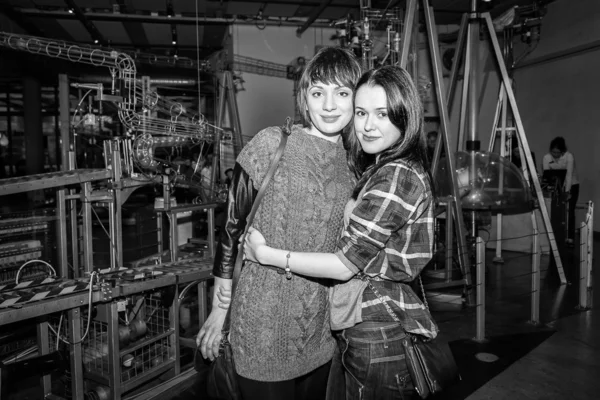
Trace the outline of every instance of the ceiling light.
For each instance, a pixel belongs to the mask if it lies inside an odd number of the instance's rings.
[[[97,40],[96,38],[94,41],[95,44],[98,44],[99,42],[98,38]]]
[[[172,45],[176,45],[177,43],[174,39],[172,42]]]
[[[72,14],[74,13],[74,10],[71,8],[69,8],[68,11],[71,15]]]

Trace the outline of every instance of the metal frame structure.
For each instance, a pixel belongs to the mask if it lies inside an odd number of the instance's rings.
[[[490,13],[477,13],[477,0],[472,0],[471,4],[472,10],[471,14],[463,17],[460,29],[456,55],[452,69],[448,95],[449,100],[453,99],[454,90],[464,49],[463,87],[462,92],[459,131],[459,147],[464,141],[465,126],[468,116],[469,138],[470,142],[477,142],[476,100],[477,96],[476,75],[477,45],[479,41],[479,30],[481,21],[485,22],[493,52],[493,56],[498,67],[501,83],[498,105],[494,122],[494,128],[499,122],[502,126],[502,142],[504,143],[506,132],[506,119],[509,106],[514,120],[516,133],[526,162],[523,166],[523,171],[535,191],[558,272],[562,284],[567,284],[556,242],[540,184],[533,161],[511,82],[495,31]],[[534,229],[538,229],[534,214],[532,211],[532,218]],[[492,135],[491,146],[495,138],[495,130]],[[471,173],[475,173],[474,168]]]
[[[209,203],[171,208],[169,198],[170,182],[163,182],[160,175],[149,176],[136,176],[133,167],[131,142],[140,137],[153,139],[151,135],[184,140],[213,142],[216,155],[214,162],[218,162],[222,130],[207,123],[204,117],[158,95],[150,89],[148,78],[136,79],[135,64],[127,54],[26,36],[0,33],[0,46],[75,62],[108,67],[112,77],[111,89],[106,93],[102,84],[74,84],[70,85],[96,93],[96,101],[110,101],[117,104],[120,118],[132,139],[105,141],[106,169],[76,169],[74,153],[70,148],[72,141],[70,124],[69,81],[66,75],[59,75],[59,101],[62,147],[62,171],[25,177],[0,180],[0,195],[51,188],[57,188],[57,226],[59,274],[64,279],[71,279],[79,286],[87,281],[86,289],[93,290],[90,301],[86,291],[62,292],[39,302],[37,296],[25,296],[18,309],[12,307],[0,308],[0,325],[67,311],[67,333],[72,345],[70,349],[73,398],[84,398],[81,333],[82,329],[80,308],[92,302],[108,315],[110,376],[107,382],[111,388],[110,399],[119,400],[123,392],[169,369],[175,374],[179,373],[178,307],[181,301],[178,285],[186,285],[184,292],[193,286],[198,286],[199,319],[204,320],[207,314],[206,281],[211,278],[210,269],[214,252],[214,209],[217,203]],[[121,355],[118,343],[117,304],[129,296],[168,286],[173,287],[177,296],[170,310],[169,342],[177,349],[175,359],[125,386],[120,383]],[[140,281],[131,282],[116,275],[123,266],[121,206],[137,187],[153,183],[163,184],[166,208],[156,212],[171,215],[170,234],[171,263],[147,266],[143,267]],[[200,258],[178,261],[177,212],[203,209],[208,211],[208,237],[205,243],[209,250]],[[101,274],[102,284],[93,287],[88,275],[94,271],[92,240],[92,203],[106,203],[109,212],[110,267],[108,273]],[[37,326],[39,352],[42,356],[49,351],[49,321],[41,321]],[[54,288],[47,283],[31,285],[32,293],[54,293]],[[51,398],[59,398],[51,394],[50,376],[44,376],[41,381],[44,394]],[[228,114],[236,133],[240,132],[237,108]],[[1,298],[11,298],[20,301],[17,293],[3,291]],[[91,182],[107,181],[103,189],[94,189]],[[148,269],[160,272],[159,276],[148,280]],[[227,87],[231,88],[230,96],[234,95],[230,73],[225,73],[229,78]],[[241,134],[233,138],[241,149]],[[235,105],[235,97],[230,97],[229,105]],[[213,171],[211,187],[216,178]]]

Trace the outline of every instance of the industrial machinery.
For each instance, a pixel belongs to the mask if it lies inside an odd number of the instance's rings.
[[[70,81],[62,74],[59,79],[62,121],[71,122],[61,125],[63,171],[0,180],[0,196],[49,189],[56,190],[56,208],[50,213],[0,217],[0,257],[7,262],[0,266],[0,325],[12,328],[30,320],[35,322],[36,347],[22,351],[16,359],[6,360],[2,367],[2,394],[6,394],[8,379],[27,365],[38,365],[44,393],[48,398],[99,399],[117,399],[160,376],[177,376],[181,373],[180,350],[180,327],[190,327],[190,309],[184,295],[194,289],[197,298],[192,301],[196,324],[206,318],[207,285],[214,252],[214,209],[224,200],[223,189],[216,185],[216,170],[223,147],[241,142],[239,127],[226,132],[189,107],[158,94],[152,87],[150,77],[138,77],[135,62],[129,54],[111,49],[95,48],[23,35],[0,33],[0,46],[41,56],[108,68],[110,77],[99,82]],[[159,185],[162,189],[162,203],[154,209],[159,239],[156,254],[126,269],[123,260],[121,207],[133,191],[145,185]],[[108,268],[102,268],[94,262],[92,220],[98,207],[107,208],[108,230],[101,225],[109,239],[110,259]],[[208,225],[206,240],[194,239],[182,247],[178,241],[177,215],[204,213]],[[103,168],[79,168],[77,157],[78,136],[103,140]],[[173,189],[178,187],[196,190],[195,204],[174,204],[170,199]],[[106,132],[108,104],[115,106],[118,120],[124,128],[120,137]],[[81,93],[74,115],[69,115],[69,92],[72,88]],[[57,383],[51,379],[52,365],[62,370],[61,393],[56,392]],[[4,241],[19,232],[35,232],[34,240]],[[212,156],[212,175],[200,178],[200,167]],[[163,217],[169,224],[169,246],[162,243]],[[225,87],[231,86],[230,72],[224,70]],[[184,312],[186,323],[180,324],[179,313]],[[235,100],[230,95],[220,108]],[[239,118],[229,109],[229,120]],[[188,159],[177,159],[184,153]],[[49,239],[54,243],[43,247]]]

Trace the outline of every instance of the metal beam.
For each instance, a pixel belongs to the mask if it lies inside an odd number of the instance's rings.
[[[233,23],[243,25],[256,25],[256,20],[252,18],[243,19],[241,18],[227,18],[205,17],[200,16],[198,20],[194,17],[176,16],[170,17],[158,15],[120,14],[93,12],[89,12],[84,14],[87,19],[91,21],[133,22],[163,24],[196,25],[197,21],[200,26],[217,25],[229,25]],[[14,11],[28,17],[73,20],[77,18],[75,15],[64,11],[52,11],[33,9],[19,9]],[[260,24],[278,26],[298,26],[304,23],[307,19],[299,18],[289,18],[286,20],[264,18]],[[312,26],[323,27],[330,27],[330,21],[319,21],[313,22]]]
[[[129,23],[122,23],[129,37],[131,42],[141,47],[150,46],[144,29],[141,23],[137,22],[131,22]],[[122,13],[125,14],[129,14],[131,11],[126,3],[126,0],[115,0],[119,8],[119,12],[112,12],[118,15]]]
[[[14,8],[5,4],[0,7],[0,12],[4,14],[17,25],[27,33],[36,36],[44,36],[43,32],[34,24],[24,18],[20,13],[16,12]]]
[[[333,0],[322,0],[320,6],[309,16],[307,21],[303,25],[297,29],[296,34],[299,38],[303,32],[307,30],[319,17],[326,8],[331,4]]]
[[[93,39],[97,39],[100,43],[104,45],[108,44],[107,40],[104,37],[99,31],[95,25],[87,18],[85,13],[77,5],[74,0],[64,0],[65,4],[71,9],[76,17],[84,26]]]

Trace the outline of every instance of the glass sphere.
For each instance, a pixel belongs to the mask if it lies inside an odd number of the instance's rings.
[[[521,170],[507,159],[495,153],[480,151],[474,152],[457,152],[455,156],[455,166],[452,172],[456,174],[461,204],[464,210],[487,211],[501,212],[505,214],[518,213],[529,211],[533,208],[533,200],[529,186]],[[452,195],[450,178],[445,159],[440,159],[438,171],[436,175],[436,182],[439,196],[445,196]]]

